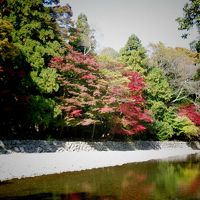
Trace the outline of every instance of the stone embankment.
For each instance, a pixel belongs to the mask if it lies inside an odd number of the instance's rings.
[[[0,154],[21,153],[36,153],[69,152],[77,152],[84,151],[88,152],[93,151],[125,151],[144,150],[148,150],[171,149],[175,148],[182,149],[200,149],[200,142],[185,142],[167,141],[163,142],[151,141],[145,141],[123,142],[115,142],[111,141],[101,142],[85,142],[79,141],[75,142],[63,141],[54,140],[56,141],[34,140],[0,140]]]
[[[142,162],[154,159],[168,159],[179,156],[184,157],[192,154],[196,154],[200,153],[200,142],[194,142],[189,143],[185,142],[160,142],[146,141],[124,142],[113,142],[109,141],[105,142],[79,142],[59,141],[25,140],[21,141],[13,140],[12,141],[6,140],[0,142],[0,181],[9,180],[15,178],[31,177],[50,174],[83,170],[104,167],[122,165],[127,163]]]

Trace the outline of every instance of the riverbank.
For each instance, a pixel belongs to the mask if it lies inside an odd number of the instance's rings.
[[[186,143],[173,142],[173,147],[168,144],[170,143],[154,143],[150,142],[155,148],[149,148],[141,149],[137,148],[130,150],[121,151],[113,149],[114,150],[100,151],[96,150],[84,151],[67,151],[59,152],[61,151],[46,153],[28,153],[24,151],[24,153],[20,153],[12,152],[5,154],[0,155],[0,181],[9,180],[15,178],[31,177],[50,174],[66,172],[75,171],[104,167],[120,165],[128,163],[137,162],[141,162],[150,160],[155,159],[167,159],[171,157],[178,156],[185,156],[196,153],[200,153],[200,151],[198,148],[199,143],[195,145],[196,149],[195,147]],[[123,149],[118,142],[114,145],[117,148]],[[73,144],[79,149],[80,147],[77,142]],[[148,144],[140,142],[143,147]],[[134,146],[135,143],[130,143],[129,146],[130,149],[131,144]],[[123,142],[123,146],[127,146]]]
[[[116,142],[112,141],[96,142],[86,141],[88,142],[78,141],[70,141],[54,140],[50,141],[44,140],[0,140],[0,154],[24,153],[42,153],[65,152],[77,152],[84,151],[88,152],[93,151],[124,151],[147,150],[154,150],[174,148],[185,149],[200,149],[200,142],[190,142],[170,141],[162,141],[164,142],[156,141],[136,141],[124,142],[120,141]]]

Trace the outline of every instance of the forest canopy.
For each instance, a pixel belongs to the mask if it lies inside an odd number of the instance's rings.
[[[96,53],[96,41],[94,30],[90,25],[87,17],[83,12],[79,15],[76,21],[72,20],[73,8],[68,4],[61,6],[58,0],[0,0],[0,121],[1,139],[32,139],[51,138],[95,140],[106,139],[179,140],[198,140],[200,132],[200,71],[199,40],[194,41],[190,49],[177,47],[173,48],[167,46],[161,42],[157,44],[151,44],[151,55],[148,54],[146,49],[137,35],[133,33],[118,53],[111,47],[104,48],[100,53]],[[187,37],[190,29],[195,25],[199,29],[199,14],[200,0],[190,0],[183,9],[183,17],[176,19],[180,30],[185,30],[183,37]]]

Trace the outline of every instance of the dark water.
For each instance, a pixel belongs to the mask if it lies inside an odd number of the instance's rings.
[[[64,173],[56,175],[50,175],[32,178],[27,178],[19,180],[14,180],[2,182],[0,184],[0,199],[11,200],[20,199],[25,200],[37,200],[41,199],[50,200],[181,200],[200,200],[200,154],[187,156],[187,159],[181,159],[179,158],[172,161],[154,161],[132,164],[128,164],[121,166],[113,167],[69,173]]]

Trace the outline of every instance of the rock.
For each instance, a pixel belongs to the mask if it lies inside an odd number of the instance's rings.
[[[66,150],[62,147],[60,147],[55,151],[58,152],[64,152]]]
[[[18,147],[14,147],[13,151],[14,150],[16,152],[20,152],[20,149]]]
[[[19,147],[20,152],[23,153],[25,152],[23,147]]]
[[[43,152],[43,148],[41,147],[37,147],[36,151],[38,152],[36,153],[40,153]]]
[[[4,143],[0,140],[0,149],[4,149],[5,147]]]

